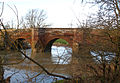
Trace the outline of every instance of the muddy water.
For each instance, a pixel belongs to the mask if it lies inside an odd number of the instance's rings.
[[[32,83],[50,83],[56,80],[56,79],[60,80],[62,78],[57,78],[50,76],[46,75],[46,73],[39,67],[27,59],[26,58],[23,62],[24,56],[19,53],[15,51],[8,52],[4,51],[0,51],[0,55],[4,57],[4,62],[7,64],[13,63],[20,62],[19,64],[11,65],[4,66],[5,71],[4,74],[4,78],[6,78],[10,76],[11,76],[11,83],[29,83],[27,82]],[[27,55],[28,56],[32,58],[40,64],[42,65],[50,72],[63,75],[68,76],[69,74],[69,66],[71,59],[72,49],[68,47],[58,46],[60,47],[56,46],[52,46],[52,48],[50,49],[52,49],[51,53],[31,53],[31,49],[28,49],[24,51]]]

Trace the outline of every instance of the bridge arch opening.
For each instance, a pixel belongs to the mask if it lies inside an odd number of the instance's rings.
[[[68,47],[69,46],[69,42],[66,41],[66,40],[59,38],[55,38],[53,39],[50,41],[49,41],[44,50],[44,52],[51,52],[52,48],[52,46],[64,46]]]
[[[50,41],[49,42],[47,45],[45,49],[45,51],[50,53],[51,55],[51,57],[53,64],[69,64],[71,60],[72,53],[72,49],[67,41],[63,39],[57,38],[54,39]]]
[[[19,49],[30,49],[31,47],[30,43],[25,39],[23,38],[19,38],[15,40],[11,48],[14,49],[18,48]]]

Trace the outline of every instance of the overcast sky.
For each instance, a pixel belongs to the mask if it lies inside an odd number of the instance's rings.
[[[90,8],[90,5],[85,5],[81,4],[80,0],[0,0],[0,1],[4,1],[6,6],[5,7],[3,15],[4,21],[4,22],[11,21],[15,16],[12,10],[8,7],[7,6],[8,3],[11,7],[15,8],[12,6],[15,5],[16,5],[17,8],[19,13],[19,18],[21,18],[21,16],[25,16],[25,15],[28,11],[30,9],[39,9],[43,10],[42,9],[46,12],[47,16],[47,23],[52,24],[52,27],[70,27],[72,22],[73,25],[76,25],[77,22],[76,17],[80,19],[80,21],[85,20],[87,17],[91,12],[95,12],[96,10],[95,6],[94,8]]]

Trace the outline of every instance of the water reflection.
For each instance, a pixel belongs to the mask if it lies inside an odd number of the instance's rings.
[[[34,56],[38,56],[38,58],[42,58],[43,61],[44,59],[46,64],[46,61],[49,61],[53,63],[54,64],[69,64],[71,59],[72,53],[72,48],[61,46],[57,47],[59,46],[52,46],[51,50],[52,48],[51,53],[52,54],[48,53],[44,53],[44,54],[39,53],[32,55],[32,56],[36,57]],[[31,49],[28,49],[23,52],[26,53],[27,56],[31,57],[31,53]],[[46,60],[48,59],[47,58],[52,60],[50,61],[51,60]],[[22,56],[24,57],[23,54]]]
[[[10,83],[52,83],[53,82],[55,78],[51,76],[49,76],[45,74],[40,74],[40,75],[36,77],[34,76],[38,75],[38,72],[34,72],[30,71],[22,70],[12,68],[8,70],[5,70],[4,78],[5,77],[6,78],[12,75],[13,75],[10,81]],[[56,78],[59,80],[61,80],[61,78]]]
[[[51,54],[52,52],[52,57],[51,57],[54,64],[69,64],[70,60],[71,60],[72,50],[71,48],[61,46],[57,47],[58,46],[52,46],[52,50]]]
[[[97,51],[99,52],[92,51],[90,52],[91,54],[94,58],[93,59],[97,62],[99,63],[103,61],[103,60],[109,63],[112,61],[115,56],[115,53],[109,52]]]
[[[31,54],[31,49],[28,49],[24,51],[26,54],[28,56],[32,58],[36,61],[38,62],[46,68],[49,72],[60,73],[63,75],[67,75],[68,74],[67,69],[68,71],[68,65],[66,64],[69,64],[71,60],[72,49],[67,47],[59,46],[60,47],[54,46],[52,46],[52,50],[51,55],[47,54],[40,53],[36,53],[32,55]],[[16,83],[17,81],[17,83],[21,82],[23,83],[27,83],[28,79],[31,78],[32,78],[32,82],[35,81],[38,83],[40,83],[38,82],[39,80],[40,82],[41,83],[44,83],[45,80],[45,83],[50,83],[54,80],[54,77],[49,76],[45,74],[46,73],[42,71],[42,69],[30,61],[26,59],[26,60],[19,64],[10,66],[5,66],[5,70],[4,77],[6,78],[14,73],[16,74],[13,75],[11,79],[11,83]],[[3,52],[3,55],[7,56],[6,57],[5,59],[6,63],[13,63],[18,62],[24,58],[24,56],[17,52],[13,51],[8,53],[7,52]],[[36,76],[39,73],[41,73],[37,78],[33,78],[35,75]],[[16,73],[14,72],[18,72]],[[59,77],[58,79],[60,79]],[[39,79],[40,78],[42,79]]]

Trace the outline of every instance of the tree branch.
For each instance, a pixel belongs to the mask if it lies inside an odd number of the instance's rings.
[[[0,16],[1,17],[3,13],[4,7],[4,2],[1,3],[3,3],[2,6],[2,10]]]
[[[24,53],[20,50],[18,48],[18,52],[20,52],[22,54],[28,59],[37,65],[41,68],[42,68],[42,70],[46,72],[48,75],[58,77],[68,80],[70,80],[72,79],[61,75],[51,73],[48,71],[41,65],[37,62],[31,58],[29,57]]]

